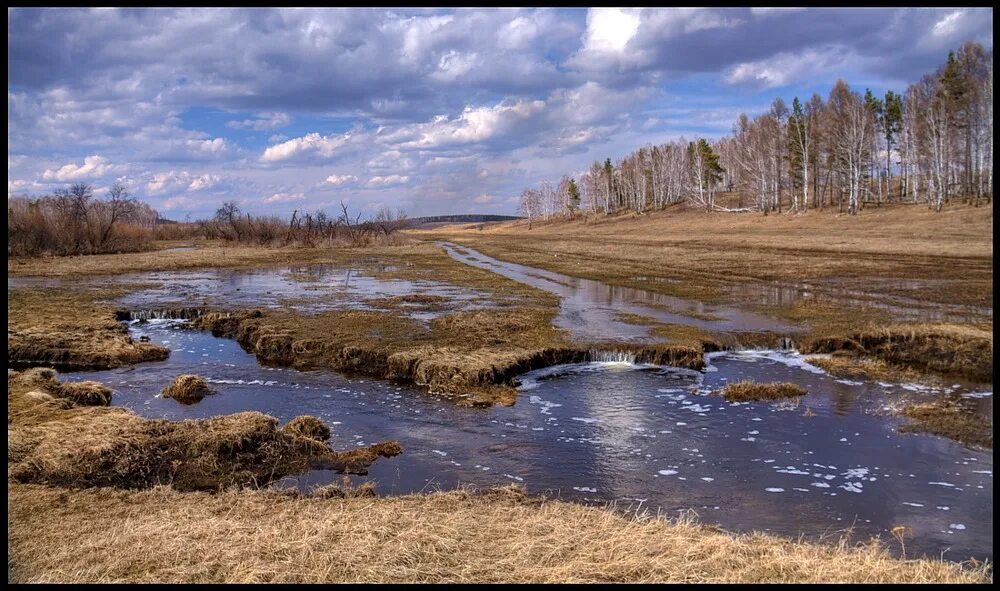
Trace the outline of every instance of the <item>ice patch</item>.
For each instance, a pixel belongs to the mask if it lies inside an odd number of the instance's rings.
[[[529,403],[533,404],[537,404],[541,406],[540,414],[551,415],[550,409],[563,406],[561,404],[555,403],[545,400],[538,396],[533,395],[529,397]]]
[[[835,382],[847,385],[854,386],[859,386],[864,384],[864,382],[844,379],[836,379]]]
[[[823,482],[814,482],[810,484],[812,485],[811,486],[818,488],[830,488],[830,484]]]
[[[446,452],[440,450],[432,449],[431,451],[434,453],[444,457],[448,455]]]
[[[927,484],[934,485],[935,485],[947,487],[955,487],[955,485],[950,483],[944,482],[930,482]]]
[[[674,475],[678,473],[676,470],[672,470],[667,469],[658,471],[659,476],[660,475],[667,476]]]
[[[781,493],[786,491],[782,488],[774,487],[770,488],[766,488],[765,491],[775,493]]]
[[[924,505],[919,503],[909,502],[902,502],[901,504],[919,508],[924,507]]]
[[[572,487],[574,491],[575,490],[581,492],[594,493],[598,492],[596,488],[586,487]]]
[[[700,479],[707,482],[711,482],[714,481],[714,478],[710,477],[703,477]]]
[[[949,527],[950,529],[959,530],[965,530],[966,526],[963,524],[950,524]]]

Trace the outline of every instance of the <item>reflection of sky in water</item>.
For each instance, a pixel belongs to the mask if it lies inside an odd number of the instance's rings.
[[[325,265],[312,265],[308,267],[246,270],[212,269],[208,270],[156,272],[116,276],[110,282],[134,285],[153,284],[126,295],[119,303],[132,310],[198,306],[231,308],[236,307],[281,307],[309,313],[338,309],[379,309],[376,305],[366,304],[365,299],[415,295],[441,296],[447,299],[440,311],[422,309],[409,303],[401,304],[403,312],[417,319],[428,320],[447,312],[487,308],[491,306],[489,293],[439,282],[419,280],[380,279],[352,269]],[[53,287],[66,285],[61,279],[8,278],[8,287]]]
[[[287,420],[300,414],[315,414],[332,424],[335,447],[344,448],[390,438],[403,443],[404,455],[376,463],[370,476],[384,494],[448,488],[465,483],[483,486],[515,482],[531,491],[602,504],[611,501],[673,512],[692,508],[707,522],[742,531],[757,529],[792,536],[833,534],[854,525],[857,540],[905,524],[915,530],[907,543],[908,553],[941,554],[950,559],[992,558],[992,451],[973,451],[941,437],[896,434],[897,419],[875,414],[900,396],[935,395],[889,385],[833,379],[792,354],[772,352],[712,354],[706,373],[599,362],[550,368],[526,374],[517,405],[485,409],[462,408],[414,389],[366,379],[351,379],[330,372],[261,367],[234,342],[155,321],[132,329],[172,348],[169,360],[102,372],[67,374],[68,379],[99,379],[116,389],[114,403],[130,407],[144,416],[178,420],[254,409]],[[740,379],[795,381],[810,393],[798,404],[731,404],[707,393]],[[173,377],[191,371],[209,378],[220,393],[190,407],[155,396]],[[286,481],[301,486],[339,480],[339,475],[319,471]],[[992,396],[977,399],[991,416]]]
[[[647,326],[627,324],[616,317],[621,313],[636,314],[667,323],[688,325],[711,330],[734,331],[770,331],[786,335],[798,332],[798,328],[776,319],[729,307],[707,305],[701,302],[638,289],[609,285],[597,281],[568,276],[549,271],[497,260],[465,247],[457,248],[449,244],[442,244],[446,251],[455,259],[470,265],[495,272],[509,278],[558,295],[561,299],[560,311],[554,323],[559,327],[567,330],[577,339],[584,342],[617,341],[632,341],[643,342],[652,340]],[[709,315],[718,319],[707,319]]]

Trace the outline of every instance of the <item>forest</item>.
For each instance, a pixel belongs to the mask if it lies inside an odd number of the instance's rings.
[[[900,93],[888,90],[882,98],[867,90],[863,95],[838,79],[825,100],[817,93],[804,100],[794,96],[790,106],[781,97],[774,99],[769,110],[753,117],[741,113],[729,135],[715,140],[700,138],[690,141],[683,138],[638,149],[617,160],[595,161],[578,180],[565,174],[556,184],[548,181],[522,191],[519,212],[530,220],[572,216],[581,213],[643,212],[682,202],[712,212],[803,212],[810,208],[833,207],[852,215],[864,207],[895,203],[922,203],[936,212],[953,199],[977,205],[991,200],[993,192],[993,53],[977,43],[969,42],[949,54],[945,63]]]

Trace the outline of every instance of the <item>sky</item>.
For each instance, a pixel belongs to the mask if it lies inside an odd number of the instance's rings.
[[[369,214],[384,206],[415,216],[461,213],[515,214],[522,189],[567,174],[578,176],[595,160],[621,157],[640,146],[676,139],[727,135],[738,115],[764,112],[774,98],[826,96],[837,77],[859,91],[900,91],[945,61],[948,53],[970,39],[992,49],[992,9],[724,9],[197,9],[8,9],[8,195],[40,195],[84,181],[101,193],[118,180],[169,219],[182,220],[210,216],[222,202],[235,199],[246,212],[288,215],[294,210],[339,210],[339,202]]]

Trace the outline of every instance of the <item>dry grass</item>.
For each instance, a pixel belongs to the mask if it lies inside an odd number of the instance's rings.
[[[842,336],[830,336],[814,338],[803,347],[805,353],[829,353],[843,351],[878,359],[886,364],[886,371],[899,373],[909,367],[918,371],[965,377],[983,382],[992,383],[993,365],[993,341],[992,332],[969,326],[950,324],[893,324],[881,326],[874,326]],[[866,367],[862,362],[861,366],[873,371],[878,371],[878,366],[869,363]]]
[[[60,395],[68,386],[57,382],[51,369],[33,369],[8,376],[8,478],[14,481],[72,487],[109,486],[124,488],[147,488],[165,483],[181,490],[215,490],[231,487],[263,485],[284,476],[314,469],[326,469],[362,474],[378,457],[396,455],[402,451],[397,442],[385,442],[364,448],[337,453],[315,437],[299,428],[279,428],[277,419],[253,411],[203,420],[171,421],[142,419],[125,408],[83,407]]]
[[[781,383],[777,382],[771,383],[757,383],[751,380],[741,380],[741,381],[728,384],[721,390],[721,394],[728,402],[738,402],[772,400],[800,397],[806,395],[807,391],[799,385],[787,382]]]
[[[327,442],[330,438],[332,433],[329,427],[319,419],[313,416],[303,415],[293,419],[283,427],[285,431],[322,442]]]
[[[990,582],[986,566],[966,567],[937,560],[898,560],[877,543],[826,545],[789,541],[764,534],[734,535],[701,526],[689,519],[635,518],[604,509],[529,497],[514,489],[496,489],[480,494],[464,491],[384,498],[320,494],[312,497],[265,491],[228,492],[223,494],[179,493],[163,487],[137,493],[98,488],[74,492],[40,486],[12,485],[9,490],[9,579],[22,582],[689,582]]]
[[[993,428],[991,419],[976,413],[969,400],[954,397],[907,405],[899,412],[902,416],[912,419],[911,423],[899,427],[899,432],[929,433],[940,435],[969,445],[993,449]]]
[[[60,288],[20,288],[8,290],[8,364],[44,364],[66,369],[111,368],[140,362],[166,359],[169,353],[168,349],[158,345],[134,342],[125,326],[116,320],[114,305],[99,301],[123,295],[124,291],[115,289],[78,291]]]
[[[182,404],[193,404],[199,402],[207,395],[214,394],[214,390],[211,389],[205,379],[193,374],[183,374],[174,379],[161,393],[164,398],[171,398],[176,400]]]
[[[831,375],[844,378],[857,378],[869,380],[877,380],[897,382],[904,382],[927,381],[928,376],[913,369],[892,364],[880,359],[860,357],[850,353],[842,352],[828,357],[818,356],[809,356],[805,360],[813,365],[821,368]]]

